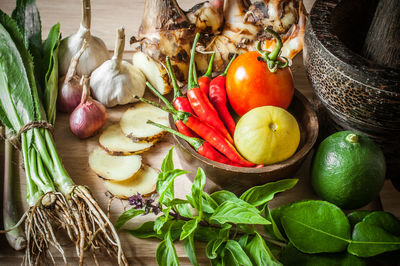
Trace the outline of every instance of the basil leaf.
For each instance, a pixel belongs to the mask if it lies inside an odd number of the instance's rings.
[[[161,167],[161,171],[163,172],[167,172],[171,171],[175,169],[174,167],[173,158],[173,151],[174,147],[171,147],[168,152],[168,153],[165,157],[162,163]]]
[[[52,124],[54,124],[56,115],[56,102],[58,94],[58,48],[60,44],[60,24],[56,23],[50,30],[47,38],[43,45],[43,51],[44,57],[43,61],[44,69],[46,70],[44,84],[44,90],[43,101],[48,121]]]
[[[206,180],[206,176],[202,168],[198,168],[198,170],[193,183],[192,188],[192,195],[194,207],[199,211],[199,216],[202,211],[202,199],[203,191],[205,184]]]
[[[175,198],[171,200],[166,203],[166,206],[171,207],[175,205],[186,204],[188,203],[188,201],[183,199]]]
[[[206,256],[211,260],[215,259],[216,257],[217,259],[217,255],[214,249],[213,250],[214,244],[215,244],[217,240],[220,241],[220,240],[216,239],[212,239],[214,240],[209,241],[207,245],[205,250],[206,252]]]
[[[248,234],[245,234],[241,236],[238,240],[239,245],[243,248],[247,245],[249,236]]]
[[[225,246],[226,249],[229,250],[233,258],[236,263],[236,265],[242,265],[246,266],[248,265],[252,265],[252,262],[239,244],[239,243],[233,240],[228,240]]]
[[[217,238],[218,236],[218,229],[211,227],[201,226],[199,225],[194,233],[194,238],[199,241],[206,242],[208,242]]]
[[[141,214],[145,213],[145,211],[143,210],[139,210],[131,208],[120,215],[115,223],[115,228],[118,230],[127,222],[131,219]]]
[[[279,260],[286,266],[305,266],[318,265],[341,266],[362,266],[366,265],[363,259],[357,257],[347,253],[348,252],[337,253],[331,254],[327,253],[319,254],[309,254],[303,253],[296,249],[290,242],[283,250]]]
[[[194,266],[198,266],[199,265],[197,259],[195,251],[194,242],[194,234],[190,234],[187,238],[185,238],[184,244],[184,248],[187,254],[190,261]]]
[[[283,265],[277,261],[276,260],[269,249],[264,240],[257,232],[255,236],[245,247],[245,250],[254,265],[262,266],[267,265],[275,266],[279,265]]]
[[[242,194],[240,198],[245,201],[254,206],[260,206],[268,202],[273,199],[275,194],[281,192],[285,191],[294,187],[297,183],[299,179],[285,179],[274,182],[270,182],[265,184],[261,186],[256,186],[249,189]]]
[[[157,238],[162,239],[162,235],[161,234],[157,234],[154,230],[154,226],[155,222],[153,221],[150,221],[143,223],[139,228],[135,229],[126,229],[125,231],[132,235],[132,236],[143,239],[150,238]]]
[[[187,204],[179,204],[175,206],[179,214],[184,217],[189,218],[193,218],[193,216],[192,212],[190,208]]]
[[[186,222],[185,223],[182,228],[182,232],[180,236],[180,240],[182,240],[184,239],[193,233],[196,229],[200,220],[198,216],[196,219],[193,219]]]
[[[218,252],[218,250],[221,246],[226,240],[227,239],[221,238],[217,238],[214,242],[212,246],[212,254],[215,254],[215,256]]]
[[[212,213],[213,213],[218,206],[217,202],[211,197],[206,193],[204,191],[202,194],[202,206],[203,212],[211,214]]]
[[[154,226],[154,231],[155,231],[159,234],[160,234],[163,227],[169,220],[169,212],[171,211],[172,207],[169,207],[161,211],[165,214],[156,218]]]
[[[177,169],[175,169],[170,171],[161,173],[158,178],[156,186],[158,194],[160,195],[159,198],[159,202],[167,204],[168,201],[163,198],[166,197],[168,199],[173,199],[174,197],[174,181],[177,177],[187,173],[189,172],[183,170]],[[164,175],[163,176],[161,180],[160,175]]]
[[[400,221],[392,214],[387,212],[381,211],[376,211],[371,213],[364,217],[363,222],[380,227],[389,233],[394,235],[396,236],[400,236]]]
[[[311,200],[294,203],[289,206],[282,209],[280,218],[285,232],[289,239],[298,250],[307,253],[334,252],[340,252],[346,249],[350,238],[350,225],[347,218],[340,208],[328,202],[315,200]]]
[[[347,215],[347,217],[349,221],[352,228],[359,222],[361,222],[368,214],[372,213],[372,211],[362,210],[359,210],[352,212]]]
[[[249,204],[245,205],[230,201],[226,201],[218,207],[210,218],[211,222],[213,220],[223,224],[228,222],[232,223],[253,224],[270,224],[270,222],[261,216],[260,216],[259,212],[257,208]]]
[[[172,266],[173,265],[179,265],[179,262],[177,254],[171,238],[171,235],[170,228],[166,234],[165,238],[158,246],[156,251],[156,255],[157,263],[160,265]]]
[[[235,194],[229,191],[223,190],[219,191],[218,191],[211,194],[210,197],[219,205],[227,201],[237,202],[238,203],[242,203],[245,201],[240,200]]]
[[[276,238],[277,240],[286,241],[285,237],[282,234],[272,214],[270,209],[266,205],[265,212],[265,218],[271,222],[271,224],[269,225],[265,225],[264,227],[266,232],[272,237]],[[279,212],[275,212],[275,216],[277,213]]]
[[[380,227],[375,225],[369,224],[365,222],[359,222],[354,228],[352,236],[352,240],[348,248],[348,253],[361,257],[369,257],[377,255],[385,252],[392,251],[400,249],[400,237],[395,236],[389,233]]]

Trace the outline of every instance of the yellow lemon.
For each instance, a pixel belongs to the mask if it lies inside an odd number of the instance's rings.
[[[295,118],[287,110],[274,106],[263,106],[251,110],[241,117],[236,126],[234,137],[234,142],[237,149],[243,157],[252,162],[258,164],[272,164],[286,160],[294,154],[300,142],[300,132],[298,124]]]

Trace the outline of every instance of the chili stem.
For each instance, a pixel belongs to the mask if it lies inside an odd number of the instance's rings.
[[[234,55],[231,59],[225,70],[225,71],[220,75],[224,77],[226,76],[229,69],[231,65],[235,59],[237,55],[238,54],[234,54]]]
[[[196,84],[193,79],[194,78],[193,75],[194,61],[196,45],[198,41],[200,34],[201,33],[197,33],[195,36],[195,39],[194,39],[191,51],[190,61],[188,77],[188,90],[189,90],[197,85],[194,84]]]
[[[196,151],[203,145],[204,141],[198,138],[189,137],[181,133],[163,125],[156,123],[150,120],[148,120],[147,123],[158,127],[163,129],[166,131],[179,137],[186,141],[195,148]]]
[[[210,59],[207,71],[206,72],[203,76],[206,77],[211,78],[212,74],[212,69],[215,56],[215,52],[213,52]]]
[[[177,83],[175,74],[172,68],[171,61],[170,63],[170,59],[167,55],[166,60],[166,62],[169,76],[171,80],[173,86],[174,92],[174,99],[179,98],[177,97],[182,97],[183,95]]]

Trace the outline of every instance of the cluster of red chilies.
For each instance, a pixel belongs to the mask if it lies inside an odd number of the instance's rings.
[[[176,79],[168,57],[167,62],[168,69],[174,90],[174,98],[172,104],[148,83],[147,85],[166,105],[166,107],[162,107],[145,99],[140,100],[157,106],[173,115],[178,132],[150,121],[148,123],[158,126],[180,137],[193,146],[198,153],[207,158],[214,161],[230,165],[241,167],[252,167],[256,165],[248,161],[241,156],[233,145],[233,136],[235,129],[235,123],[227,108],[227,99],[225,85],[225,78],[228,69],[234,58],[231,61],[224,73],[211,80],[212,65],[214,57],[214,53],[210,60],[208,70],[203,76],[196,80],[194,62],[195,48],[200,34],[196,34],[191,53],[188,77],[188,90],[186,96],[182,94],[177,84]]]

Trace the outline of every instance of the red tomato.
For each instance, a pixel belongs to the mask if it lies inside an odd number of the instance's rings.
[[[286,109],[290,105],[294,92],[294,83],[292,74],[289,68],[277,69],[276,72],[270,72],[266,63],[257,59],[261,55],[256,51],[251,52],[247,52],[238,56],[234,61],[230,67],[227,74],[226,85],[227,95],[230,103],[235,112],[240,116],[244,115],[245,113],[254,108],[267,105],[277,106]]]

